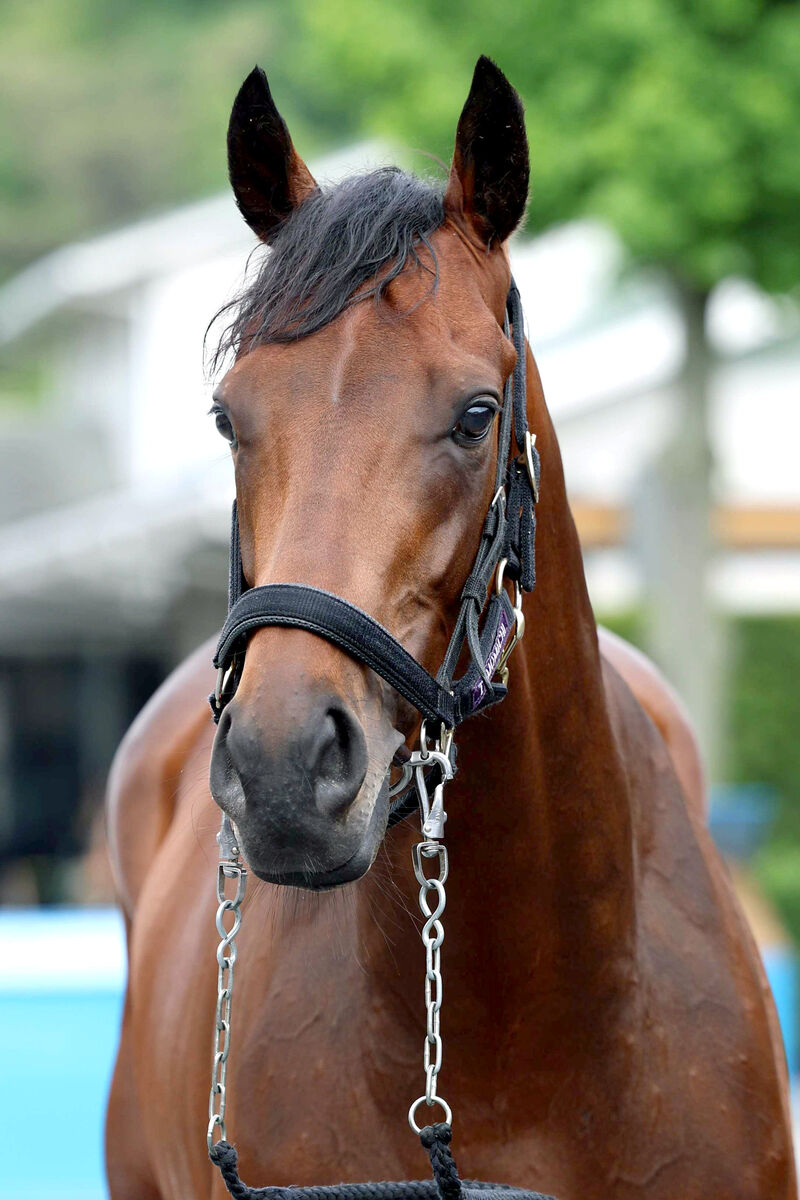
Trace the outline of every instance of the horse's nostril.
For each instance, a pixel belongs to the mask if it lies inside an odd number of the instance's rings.
[[[240,773],[231,756],[229,745],[229,738],[231,727],[231,709],[228,705],[221,715],[217,729],[210,765],[209,781],[211,793],[215,800],[233,820],[239,820],[244,812],[245,800]]]
[[[322,716],[310,731],[307,760],[316,804],[320,810],[331,816],[335,816],[347,809],[355,798],[363,782],[367,767],[367,751],[365,738],[359,723],[343,704],[335,702],[329,705]]]
[[[287,708],[269,723],[266,730],[240,710],[233,700],[221,715],[212,756],[210,780],[212,793],[220,806],[239,823],[248,813],[270,815],[273,836],[283,837],[302,828],[325,827],[329,819],[343,816],[357,797],[367,772],[368,760],[366,738],[356,717],[336,695],[326,695],[310,706],[300,720]]]

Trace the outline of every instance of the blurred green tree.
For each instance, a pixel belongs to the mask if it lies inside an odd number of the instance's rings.
[[[731,272],[750,276],[771,290],[790,289],[800,277],[800,5],[772,0],[540,0],[533,6],[506,0],[317,0],[234,0],[224,6],[201,0],[6,0],[0,20],[0,98],[2,106],[3,257],[7,265],[55,241],[221,185],[224,159],[222,138],[234,88],[256,58],[264,64],[305,152],[363,132],[390,134],[446,159],[474,60],[482,52],[495,57],[525,98],[536,182],[531,222],[538,228],[582,214],[601,215],[617,229],[635,259],[665,264],[684,286],[700,296]]]

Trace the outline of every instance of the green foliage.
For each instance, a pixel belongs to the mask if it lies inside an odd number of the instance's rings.
[[[737,616],[727,620],[727,642],[729,649],[728,693],[724,704],[725,742],[721,778],[726,783],[766,783],[774,789],[780,803],[772,836],[773,844],[800,845],[800,688],[800,616],[793,615]],[[641,610],[635,609],[607,616],[598,613],[598,622],[646,651],[645,620]]]
[[[754,865],[758,881],[779,912],[795,944],[800,946],[800,845],[794,842],[772,837],[758,853]]]
[[[187,200],[225,186],[224,136],[233,93],[258,53],[279,59],[277,29],[289,29],[291,5],[169,3],[81,0],[6,0],[0,26],[0,271],[8,271],[49,248],[81,234],[120,223],[143,212]]]
[[[755,865],[761,884],[779,909],[796,942],[800,943],[800,741],[796,735],[800,724],[800,616],[772,617],[744,617],[732,622],[732,686],[730,694],[726,778],[733,782],[761,781],[773,785],[779,797],[778,817],[767,842],[758,854]]]
[[[778,839],[790,838],[800,844],[800,741],[797,734],[800,724],[800,616],[744,617],[732,622],[732,688],[729,712],[726,778],[732,782],[756,781],[771,784],[783,799],[774,835]]]
[[[646,650],[646,638],[644,618],[642,612],[634,609],[616,613],[606,616],[598,616],[598,622],[613,633],[641,649]]]
[[[526,98],[535,169],[534,220],[538,226],[586,211],[604,216],[619,230],[635,257],[663,262],[701,289],[733,270],[754,275],[769,287],[792,287],[800,274],[800,256],[789,249],[800,230],[800,140],[796,137],[800,104],[800,76],[796,68],[800,46],[800,12],[796,6],[758,4],[747,0],[682,3],[676,0],[541,0],[535,5],[509,4],[498,21],[497,6],[446,7],[450,20],[447,42],[458,47],[465,67],[478,42],[497,57]],[[431,15],[441,7],[430,0]]]
[[[535,181],[531,223],[538,227],[590,212],[608,218],[637,258],[660,262],[701,290],[733,270],[751,275],[771,289],[789,289],[800,275],[800,5],[761,0],[538,0],[536,4],[501,0],[234,0],[222,5],[206,0],[5,0],[0,37],[0,271],[6,271],[66,238],[223,186],[224,130],[234,90],[256,58],[266,67],[301,152],[308,154],[361,133],[390,136],[448,160],[456,121],[476,57],[484,51],[495,57],[526,99]]]

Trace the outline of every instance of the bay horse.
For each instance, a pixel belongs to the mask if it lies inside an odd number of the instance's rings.
[[[449,791],[450,900],[447,912],[446,1090],[454,1104],[459,1159],[467,1174],[551,1192],[562,1200],[784,1200],[797,1197],[783,1054],[774,1008],[754,942],[705,826],[702,773],[693,735],[679,703],[647,659],[595,626],[554,434],[533,357],[526,348],[528,420],[541,456],[536,589],[524,602],[528,632],[511,661],[508,699],[460,728],[458,774]],[[111,773],[108,803],[110,849],[129,939],[129,982],[107,1123],[108,1171],[112,1200],[220,1200],[225,1192],[205,1150],[206,1108],[216,994],[215,835],[220,807],[232,817],[252,876],[239,943],[234,1039],[228,1073],[228,1118],[246,1179],[279,1185],[418,1176],[420,1152],[403,1116],[420,1087],[422,965],[410,863],[411,821],[386,831],[386,776],[401,747],[416,744],[419,716],[371,670],[313,632],[272,627],[251,634],[237,690],[214,734],[205,699],[214,682],[210,646],[201,647],[160,689],[126,735]],[[228,140],[231,184],[244,219],[271,251],[234,310],[225,343],[236,359],[215,392],[213,413],[234,459],[243,573],[249,586],[297,580],[341,595],[380,621],[430,671],[441,662],[492,493],[498,408],[516,356],[503,324],[510,274],[507,240],[523,216],[528,190],[528,150],[520,99],[493,62],[480,59],[459,125],[445,191],[397,170],[380,170],[321,191],[298,155],[259,68],[247,78],[232,109]]]

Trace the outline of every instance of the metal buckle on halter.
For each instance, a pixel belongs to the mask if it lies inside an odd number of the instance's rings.
[[[524,436],[524,451],[517,457],[517,462],[526,469],[535,503],[539,501],[539,489],[536,477],[535,467],[533,457],[533,450],[537,436],[526,429]]]
[[[229,681],[234,669],[234,664],[232,660],[227,666],[222,666],[217,670],[216,684],[214,694],[215,704],[218,712],[222,710],[222,697],[225,691],[226,685]]]
[[[522,607],[522,590],[518,581],[514,581],[514,590],[513,611],[515,624],[513,636],[500,655],[494,672],[500,679],[503,685],[507,688],[509,679],[508,661],[514,649],[524,636],[525,628],[525,619]],[[496,591],[498,595],[502,592],[504,584],[504,574],[508,559],[502,558],[498,564],[496,576]]]

